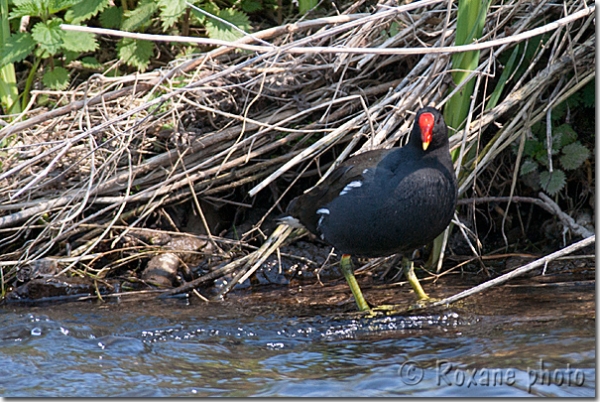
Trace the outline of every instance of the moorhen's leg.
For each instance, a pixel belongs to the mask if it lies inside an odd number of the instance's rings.
[[[365,299],[353,273],[353,267],[350,254],[344,254],[341,258],[340,263],[340,267],[344,276],[348,283],[352,292],[358,307],[359,311],[365,311],[370,309],[368,304]]]
[[[429,296],[425,292],[419,282],[414,272],[414,265],[413,261],[403,256],[402,263],[403,269],[406,277],[408,281],[417,295],[419,301],[428,300]]]

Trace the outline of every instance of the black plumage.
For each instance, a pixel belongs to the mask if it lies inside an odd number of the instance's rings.
[[[291,217],[295,218],[310,231],[314,233],[343,253],[364,257],[379,257],[413,250],[432,241],[449,225],[456,206],[457,194],[456,180],[449,151],[447,127],[440,112],[434,108],[426,107],[418,111],[408,143],[400,148],[369,151],[348,159],[337,168],[318,186],[291,201],[286,212]]]

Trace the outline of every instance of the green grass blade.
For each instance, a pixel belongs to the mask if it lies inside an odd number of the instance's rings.
[[[299,13],[302,15],[306,14],[309,10],[313,9],[318,4],[318,0],[299,0],[298,4],[299,6]]]
[[[460,0],[458,7],[457,25],[456,34],[455,45],[463,45],[472,43],[474,40],[480,38],[485,24],[485,20],[490,2],[489,0]],[[471,79],[466,85],[449,100],[444,109],[444,117],[447,124],[452,128],[456,130],[460,128],[467,115],[471,98],[473,91],[475,80]],[[464,81],[472,71],[476,69],[479,63],[480,51],[471,51],[469,52],[457,53],[452,56],[452,77],[455,84],[458,85]]]
[[[14,65],[11,63],[1,67],[0,70],[0,104],[5,114],[14,113],[20,113],[21,109],[18,100],[19,95],[16,80]],[[3,49],[5,44],[10,36],[10,30],[8,18],[8,0],[0,0],[0,49]]]

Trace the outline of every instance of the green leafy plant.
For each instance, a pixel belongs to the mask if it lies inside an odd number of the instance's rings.
[[[107,7],[101,14],[99,19],[102,27],[134,32],[145,32],[158,30],[171,34],[188,34],[190,24],[204,27],[209,38],[231,41],[236,40],[252,29],[246,12],[260,11],[263,6],[262,2],[254,0],[244,0],[231,3],[218,3],[210,1],[200,2],[200,0],[141,0],[134,9],[125,9],[123,5]],[[127,38],[122,38],[117,45],[119,59],[127,65],[142,71],[147,68],[156,49],[152,42]]]
[[[526,181],[534,188],[541,188],[550,195],[555,195],[565,187],[567,180],[566,172],[578,169],[591,155],[590,149],[581,143],[580,137],[571,124],[564,123],[552,128],[552,138],[550,153],[553,167],[551,173],[549,168],[548,147],[546,136],[547,127],[545,122],[539,122],[532,126],[533,137],[525,141],[523,152],[525,158],[520,168],[520,176],[529,176],[531,180]],[[574,110],[581,107],[594,108],[594,81],[592,81],[564,102],[558,105],[553,109],[551,119],[553,124],[563,120],[569,109]],[[517,152],[515,147],[513,152]]]
[[[302,15],[306,14],[306,13],[318,5],[318,0],[299,0],[298,3],[299,9],[299,13]]]
[[[14,64],[22,61],[29,56],[33,57],[23,92],[19,96],[15,85],[12,89],[12,97],[10,101],[2,98],[2,106],[5,112],[16,112],[24,108],[28,100],[29,91],[32,85],[39,66],[43,67],[42,83],[51,89],[62,90],[69,86],[69,72],[66,67],[69,62],[98,49],[98,44],[93,34],[65,31],[60,28],[62,23],[78,24],[94,16],[109,4],[109,0],[12,0],[11,4],[6,3],[2,4],[2,29],[0,59],[0,68],[2,72],[14,70]],[[29,18],[28,30],[16,32],[22,18]],[[16,99],[20,97],[22,101],[19,107]]]
[[[534,131],[535,136],[525,142],[524,151],[525,159],[521,166],[520,175],[523,176],[530,174],[534,175],[538,177],[537,184],[546,192],[550,195],[555,195],[564,188],[567,179],[565,171],[578,169],[589,157],[591,151],[578,140],[578,136],[570,124],[563,124],[557,127],[552,130],[552,136],[551,153],[553,168],[552,172],[549,171],[549,164],[545,130],[545,125],[539,124]],[[559,165],[562,169],[558,168]]]
[[[14,66],[12,62],[8,61],[4,63],[0,63],[0,107],[4,110],[6,114],[13,113],[20,113],[21,109],[18,100],[18,91]],[[10,31],[9,22],[7,17],[8,13],[8,0],[0,0],[0,43],[3,44],[0,51],[0,58],[13,52],[8,46],[10,36]],[[9,60],[8,55],[5,59]]]
[[[247,13],[259,11],[266,7],[275,7],[275,3],[268,0],[240,0],[220,2],[193,0],[139,0],[115,2],[108,0],[9,0],[0,0],[0,104],[5,113],[18,113],[27,103],[30,90],[41,65],[43,72],[41,82],[51,89],[62,90],[70,86],[70,63],[77,60],[80,66],[92,70],[103,69],[102,65],[94,56],[99,47],[97,40],[93,34],[62,30],[61,24],[83,25],[99,23],[102,27],[133,32],[166,32],[172,34],[188,34],[191,24],[203,27],[208,37],[224,40],[236,40],[252,29]],[[155,43],[123,37],[116,46],[118,58],[126,65],[144,72],[148,67],[156,49]],[[29,58],[27,79],[22,94],[18,92],[15,71],[15,63],[19,63]],[[22,18],[28,18],[29,22],[24,32],[18,32]]]

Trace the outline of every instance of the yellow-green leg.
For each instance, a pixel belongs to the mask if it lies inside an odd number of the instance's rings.
[[[365,299],[353,273],[353,267],[350,254],[344,254],[341,258],[340,263],[340,267],[344,276],[348,283],[352,292],[358,307],[359,311],[365,311],[370,309]],[[414,277],[414,271],[413,274]]]
[[[425,292],[420,284],[414,272],[414,263],[409,259],[403,256],[402,263],[403,269],[406,277],[408,281],[417,295],[419,301],[429,300],[429,296]]]

